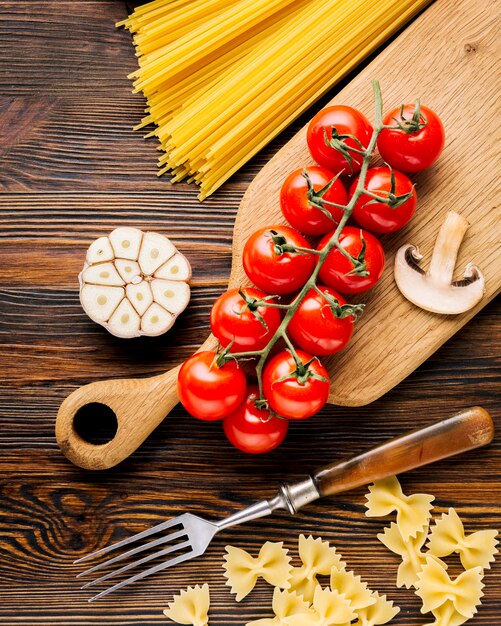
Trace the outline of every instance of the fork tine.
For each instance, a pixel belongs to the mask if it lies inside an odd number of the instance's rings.
[[[88,600],[90,602],[94,601],[120,588],[163,570],[169,567],[173,566],[197,556],[193,551],[188,553],[182,554],[167,561],[159,564],[149,569],[139,573],[101,592]]]
[[[80,563],[100,555],[105,554],[113,550],[127,545],[138,540],[145,538],[151,535],[176,525],[182,524],[185,516],[184,514],[156,525],[151,528],[136,534],[128,538],[112,544],[92,553],[86,555],[74,561],[73,565]]]
[[[145,557],[111,572],[97,579],[90,581],[81,587],[82,590],[88,587],[93,586],[110,578],[125,572],[133,568],[165,555],[175,551],[189,547],[191,547],[191,542],[188,540],[179,544],[175,544]]]
[[[178,531],[141,545],[133,549],[127,551],[90,568],[83,572],[77,574],[76,578],[81,578],[112,564],[151,548],[167,543],[185,535],[186,535],[186,531],[183,527],[183,530]]]

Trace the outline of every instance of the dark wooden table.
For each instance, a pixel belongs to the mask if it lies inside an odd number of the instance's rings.
[[[403,609],[393,623],[409,626],[432,621],[419,614],[420,600],[411,592],[394,588],[398,560],[375,539],[385,521],[364,518],[364,489],[312,505],[295,518],[280,515],[230,531],[216,540],[204,558],[181,566],[95,604],[87,604],[88,593],[80,591],[73,560],[112,541],[184,510],[219,518],[258,498],[271,495],[280,480],[298,478],[306,471],[472,405],[481,404],[499,418],[499,309],[492,303],[402,384],[372,405],[354,410],[329,406],[315,419],[294,425],[284,446],[263,458],[246,457],[226,443],[219,423],[197,423],[177,407],[133,457],[111,471],[92,473],[74,467],[61,455],[54,438],[54,418],[61,400],[77,386],[100,378],[160,373],[189,355],[206,336],[210,305],[224,289],[229,273],[232,228],[237,206],[248,183],[266,161],[308,118],[302,117],[202,206],[196,199],[195,188],[156,178],[155,142],[131,131],[145,106],[141,96],[132,96],[126,74],[136,67],[129,34],[114,29],[113,23],[126,15],[131,5],[117,0],[0,0],[0,308],[2,389],[0,399],[0,624],[10,625],[165,624],[162,612],[173,593],[189,584],[210,582],[212,593],[212,626],[238,624],[267,615],[272,590],[263,584],[238,606],[225,586],[221,565],[226,543],[255,551],[264,540],[284,541],[292,549],[300,532],[328,538],[372,587],[388,595]],[[87,245],[96,237],[124,224],[165,232],[190,259],[194,268],[193,297],[188,310],[165,338],[119,341],[90,321],[79,306],[77,280]],[[436,513],[455,505],[469,531],[500,526],[499,436],[492,446],[406,475],[401,481],[408,492],[422,490],[436,494]],[[474,624],[500,625],[501,568],[498,563],[486,575],[485,599]]]

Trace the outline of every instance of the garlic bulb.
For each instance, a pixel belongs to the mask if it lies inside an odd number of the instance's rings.
[[[79,276],[80,286],[80,301],[87,315],[117,337],[128,338],[144,335],[157,336],[167,331],[173,324],[176,318],[186,307],[190,298],[190,289],[188,283],[191,277],[191,268],[188,261],[165,236],[152,232],[146,232],[130,227],[119,227],[108,236],[101,237],[92,243],[87,252],[85,264]]]

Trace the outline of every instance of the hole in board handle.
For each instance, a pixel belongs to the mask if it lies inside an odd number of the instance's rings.
[[[85,441],[94,445],[102,445],[110,442],[116,435],[118,428],[118,423],[116,415],[110,407],[101,403],[90,403],[80,408],[76,413],[73,422],[73,427],[76,434]]]

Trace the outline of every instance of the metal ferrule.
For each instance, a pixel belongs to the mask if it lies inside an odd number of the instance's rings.
[[[312,478],[309,477],[301,482],[290,485],[282,483],[279,495],[285,504],[285,507],[280,508],[287,508],[291,514],[295,514],[299,509],[311,502],[320,498],[320,494],[318,491]]]
[[[217,528],[216,533],[225,528],[227,528],[269,515],[278,509],[288,510],[291,514],[295,514],[301,507],[321,497],[312,478],[308,478],[298,483],[290,485],[282,484],[278,493],[273,499],[260,501],[243,510],[238,512],[231,516],[214,524]]]

